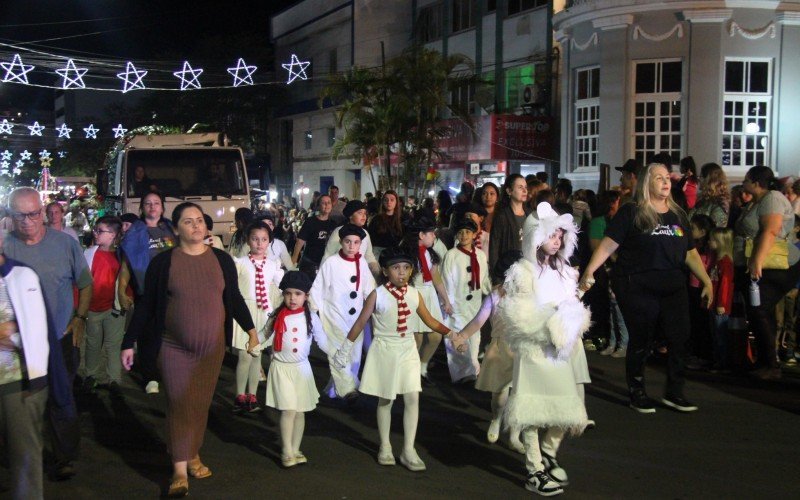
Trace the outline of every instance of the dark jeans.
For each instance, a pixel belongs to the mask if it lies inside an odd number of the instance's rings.
[[[691,326],[690,333],[690,340],[687,346],[687,350],[695,356],[703,360],[712,360],[712,336],[710,328],[710,311],[703,306],[701,298],[702,287],[698,287],[688,286],[690,321]]]
[[[592,338],[610,339],[611,333],[610,317],[611,319],[610,299],[608,285],[609,280],[607,272],[603,265],[594,274],[595,283],[583,297],[583,302],[590,307],[592,324],[590,328],[590,334]]]
[[[746,267],[736,267],[735,272],[735,288],[745,294],[747,305],[746,312],[748,321],[757,342],[757,365],[761,367],[778,368],[779,364],[777,356],[776,336],[777,324],[775,313],[775,306],[790,290],[796,286],[800,277],[800,261],[786,270],[762,270],[762,277],[759,281],[760,297],[760,306],[754,307],[750,305],[749,288],[751,281]]]
[[[629,333],[629,339],[626,360],[626,380],[630,391],[645,390],[644,368],[652,344],[654,333],[657,329],[662,333],[668,347],[667,394],[683,396],[685,364],[685,350],[690,328],[686,274],[681,270],[672,271],[656,271],[612,278],[612,288],[615,294]]]
[[[66,417],[55,404],[48,400],[47,409],[47,427],[50,439],[51,452],[57,466],[68,463],[77,457],[80,439],[80,427],[78,418]],[[79,349],[73,346],[73,337],[71,333],[61,338],[60,343],[69,382],[68,386],[71,391],[75,378],[79,360]]]

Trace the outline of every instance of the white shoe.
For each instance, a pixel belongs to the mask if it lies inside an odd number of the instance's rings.
[[[542,453],[542,459],[545,470],[550,477],[562,486],[567,486],[569,483],[567,472],[558,464],[555,457],[552,457],[545,453]]]
[[[615,350],[615,346],[613,346],[609,345],[608,347],[598,353],[605,356],[607,356],[613,354]]]
[[[620,348],[612,353],[611,356],[613,358],[624,358],[626,357],[627,349],[625,348]]]
[[[421,459],[415,451],[407,454],[404,450],[400,457],[400,463],[404,466],[409,470],[414,472],[425,471],[426,469],[426,465]]]
[[[487,433],[487,441],[490,443],[495,443],[498,441],[499,437],[501,420],[499,418],[491,420]]]
[[[379,450],[378,456],[377,460],[378,460],[379,465],[392,466],[396,464],[395,458],[393,454],[391,446],[384,446],[382,445]]]
[[[564,491],[560,484],[553,479],[544,471],[537,471],[537,472],[529,474],[525,484],[526,489],[542,496],[554,496],[563,493]]]
[[[153,380],[148,382],[145,388],[145,392],[148,394],[155,394],[159,393],[159,384],[157,381]]]

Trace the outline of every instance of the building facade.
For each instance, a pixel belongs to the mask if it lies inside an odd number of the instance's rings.
[[[800,94],[793,88],[800,77],[800,0],[696,1],[672,0],[571,0],[554,15],[553,24],[561,55],[561,168],[577,187],[598,188],[600,164],[619,166],[629,157],[646,164],[658,152],[668,152],[676,163],[683,156],[692,156],[699,165],[712,161],[721,164],[732,181],[741,180],[748,168],[758,165],[771,166],[780,176],[797,175],[800,125],[795,118],[800,114]]]

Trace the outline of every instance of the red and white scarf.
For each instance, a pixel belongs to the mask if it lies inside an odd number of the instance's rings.
[[[404,286],[400,288],[395,287],[391,282],[388,282],[384,285],[389,292],[397,301],[397,314],[398,318],[397,331],[404,334],[407,330],[406,318],[411,314],[411,312],[404,298],[409,286]]]
[[[457,246],[458,250],[470,257],[470,262],[471,276],[469,285],[471,290],[475,290],[480,288],[480,269],[475,247],[472,248],[471,252],[467,251],[461,246]]]
[[[258,309],[267,310],[269,306],[267,287],[265,282],[263,270],[268,258],[265,258],[259,262],[255,260],[251,254],[248,254],[249,258],[255,269],[255,288],[256,302]]]
[[[282,349],[283,339],[283,335],[287,330],[286,317],[292,315],[300,314],[304,312],[304,307],[300,307],[294,310],[291,310],[284,306],[279,312],[275,321],[274,326],[275,337],[273,341],[273,352],[280,352]]]
[[[351,262],[355,262],[356,271],[356,275],[355,290],[358,292],[360,283],[360,262],[361,254],[357,253],[354,257],[350,258],[345,255],[341,249],[339,252],[339,256],[346,261]]]
[[[426,246],[420,245],[418,248],[418,255],[419,263],[423,278],[423,282],[427,283],[432,281],[432,275],[431,271],[428,266],[427,252],[428,250]]]

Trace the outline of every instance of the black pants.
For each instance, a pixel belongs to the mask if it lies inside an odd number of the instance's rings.
[[[762,270],[762,277],[759,281],[760,297],[760,306],[754,307],[750,305],[749,288],[751,281],[746,267],[736,267],[735,272],[735,289],[742,292],[747,304],[746,313],[749,324],[757,342],[757,365],[763,367],[778,368],[776,337],[777,323],[775,313],[775,306],[790,290],[796,286],[800,277],[800,261],[786,270]]]
[[[80,427],[78,418],[67,416],[54,404],[52,399],[48,399],[47,410],[47,429],[53,458],[57,466],[68,463],[77,457],[80,439]],[[79,359],[79,350],[73,346],[73,334],[68,334],[61,339],[60,345],[66,368],[70,392],[76,375]]]
[[[594,274],[595,283],[583,297],[583,302],[590,307],[592,325],[590,328],[590,334],[593,339],[607,339],[610,341],[611,332],[610,313],[609,278],[605,267],[601,266]]]
[[[703,360],[709,360],[713,359],[712,350],[712,335],[710,327],[711,323],[711,312],[703,306],[701,298],[702,288],[689,286],[688,289],[690,320],[690,339],[687,346],[689,353]]]
[[[686,276],[682,270],[656,271],[625,276],[615,276],[612,280],[612,286],[629,333],[629,340],[626,358],[626,380],[630,390],[644,390],[644,368],[656,330],[661,331],[668,346],[667,394],[683,396],[685,361],[685,350],[690,330]]]

